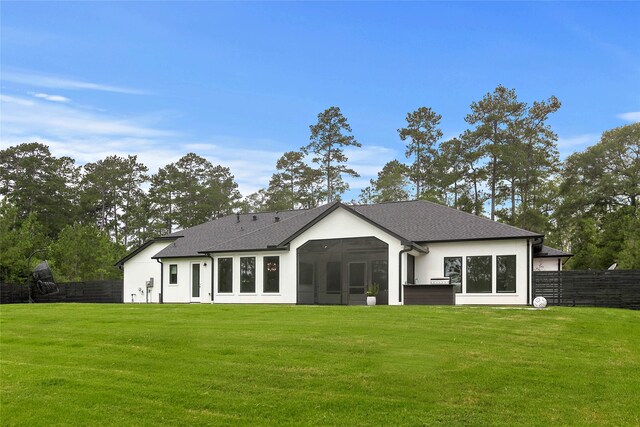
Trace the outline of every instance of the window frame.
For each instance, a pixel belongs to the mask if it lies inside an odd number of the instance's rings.
[[[263,256],[263,293],[268,294],[280,294],[280,256]],[[277,290],[267,290],[268,281],[271,273],[274,273],[268,270],[269,264],[271,261],[268,259],[276,259],[276,267],[275,274],[277,287]]]
[[[496,293],[508,293],[512,294],[517,292],[517,257],[514,253],[509,255],[496,255]],[[498,258],[509,258],[513,257],[513,266],[514,270],[513,275],[513,290],[500,290],[500,278],[499,263]]]
[[[174,285],[178,284],[178,264],[169,264],[169,285]],[[171,272],[173,268],[175,268],[175,272]]]
[[[233,294],[233,257],[222,257],[217,259],[217,290],[219,294]],[[226,274],[230,277],[230,290],[221,290],[221,281],[222,277],[221,272],[221,261],[229,262],[229,273]]]
[[[494,293],[493,286],[494,277],[493,266],[493,255],[470,255],[466,256],[465,263],[465,284],[466,282],[465,291],[466,294],[489,294]],[[469,265],[473,263],[469,260],[473,258],[488,258],[489,262],[489,285],[488,290],[479,290],[469,291],[470,283],[475,283],[475,281],[470,281],[469,272],[470,272]]]
[[[240,294],[256,294],[256,256],[251,256],[249,257],[240,257]],[[250,265],[248,270],[252,270],[251,278],[247,276],[248,271],[244,271],[246,266],[243,266],[243,262],[251,261],[252,259],[252,266]],[[250,285],[248,290],[244,288],[246,285]],[[248,278],[249,280],[246,282],[244,281]]]

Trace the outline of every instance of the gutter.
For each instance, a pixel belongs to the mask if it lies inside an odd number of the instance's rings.
[[[402,302],[402,254],[405,253],[410,252],[413,248],[411,247],[407,247],[409,248],[403,248],[403,249],[399,251],[398,257],[399,261],[399,269],[398,267],[399,273],[399,302]]]
[[[533,268],[533,257],[531,257],[530,250],[531,252],[532,245],[531,241],[527,238],[527,261],[528,265],[527,272],[527,299],[526,303],[527,305],[531,305],[530,300],[531,289],[532,285],[531,280],[531,272]]]
[[[163,304],[163,270],[164,272],[163,263],[159,260],[161,259],[156,259],[156,260],[161,266],[160,285],[159,303],[162,304]]]

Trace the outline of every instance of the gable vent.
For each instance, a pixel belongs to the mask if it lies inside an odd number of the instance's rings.
[[[274,222],[279,222],[280,221],[280,217],[276,216],[274,219]]]
[[[253,215],[252,219],[253,221],[257,221],[257,215]]]

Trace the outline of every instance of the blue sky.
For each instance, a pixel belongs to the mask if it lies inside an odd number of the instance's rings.
[[[191,151],[231,168],[244,195],[267,185],[278,156],[308,143],[309,125],[315,122],[318,113],[332,105],[340,106],[363,149],[347,152],[361,178],[351,180],[353,198],[389,159],[404,159],[404,146],[396,133],[408,112],[425,105],[443,115],[442,128],[446,139],[463,131],[470,104],[500,84],[516,89],[521,100],[530,102],[556,95],[564,105],[550,122],[559,137],[559,148],[563,156],[597,142],[602,131],[640,119],[640,3],[523,3],[519,2],[467,3],[346,3],[82,2],[1,2],[1,78],[0,149],[23,142],[39,141],[50,145],[54,155],[72,155],[80,164],[114,154],[137,154],[153,171]]]

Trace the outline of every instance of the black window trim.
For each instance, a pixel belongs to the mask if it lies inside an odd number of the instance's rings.
[[[240,257],[240,268],[239,266],[240,274],[240,293],[244,295],[254,295],[257,293],[256,284],[256,273],[257,267],[256,263],[257,261],[255,256],[246,256],[244,257]],[[242,263],[244,259],[253,259],[253,291],[243,291],[242,287],[243,285],[242,280],[243,282],[243,270]]]
[[[494,270],[495,264],[494,259],[494,255],[490,254],[488,255],[466,255],[464,263],[465,287],[465,294],[476,294],[480,295],[495,294],[494,287],[495,278],[494,275]],[[490,282],[490,287],[489,291],[481,292],[470,292],[468,289],[469,282],[468,279],[468,272],[469,258],[477,258],[482,257],[484,258],[489,257],[491,265],[490,270],[491,279]]]
[[[173,285],[178,284],[178,264],[169,264],[169,285]],[[174,276],[171,271],[173,266],[174,268],[175,266],[175,276]],[[173,280],[174,278],[175,277],[175,281]]]
[[[272,295],[281,293],[280,286],[281,270],[280,255],[270,255],[268,256],[263,256],[262,260],[263,264],[262,293]],[[267,291],[266,288],[268,275],[267,272],[267,263],[268,265],[267,258],[277,258],[277,279],[278,291]]]
[[[229,295],[233,294],[233,262],[234,258],[232,257],[218,257],[217,260],[217,293],[220,294]],[[223,260],[231,260],[231,290],[229,291],[221,291],[220,288],[220,261]]]
[[[496,289],[496,293],[505,294],[513,294],[517,293],[517,254],[503,254],[501,255],[495,255],[495,269]],[[515,282],[513,291],[502,291],[498,289],[498,257],[508,257],[512,255],[515,259],[514,267],[515,269],[514,276]]]

